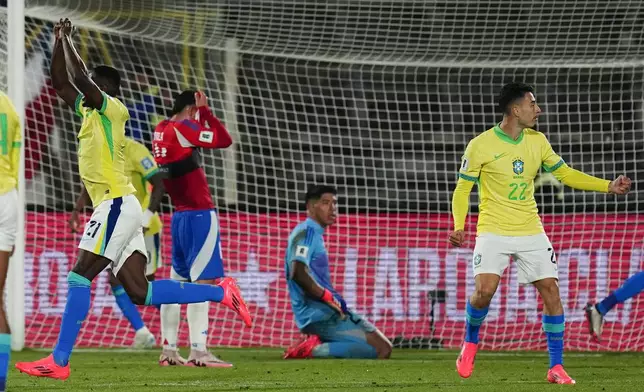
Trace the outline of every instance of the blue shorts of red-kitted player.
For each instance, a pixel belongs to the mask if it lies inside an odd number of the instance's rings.
[[[177,280],[184,280],[192,282],[200,280],[210,280],[224,277],[224,273],[218,214],[216,209],[210,210],[184,211],[175,212],[172,217],[171,227],[172,241],[172,265],[171,278]]]

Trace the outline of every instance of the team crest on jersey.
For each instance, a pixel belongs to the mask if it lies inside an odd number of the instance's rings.
[[[520,175],[523,173],[524,169],[524,163],[521,158],[515,158],[512,163],[513,171],[515,174]]]
[[[481,254],[476,254],[473,259],[473,265],[476,267],[480,265],[482,257]]]

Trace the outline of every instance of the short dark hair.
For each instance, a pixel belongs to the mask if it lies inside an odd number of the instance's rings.
[[[186,106],[195,105],[196,103],[195,98],[196,90],[185,90],[175,97],[175,100],[172,108],[171,115],[175,115],[181,112]]]
[[[315,185],[310,187],[306,193],[304,203],[307,208],[309,201],[319,200],[324,194],[329,193],[334,194],[332,195],[337,195],[337,190],[335,187],[328,185]]]
[[[534,88],[530,85],[523,83],[517,82],[513,82],[504,85],[500,92],[497,100],[499,109],[505,114],[509,114],[509,106],[519,99],[523,98],[526,93],[534,93]]]
[[[118,70],[110,66],[105,65],[96,66],[93,71],[94,75],[106,80],[115,88],[120,90],[121,78],[120,74]]]

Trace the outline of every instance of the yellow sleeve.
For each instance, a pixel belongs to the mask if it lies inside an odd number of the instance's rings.
[[[469,196],[473,186],[479,179],[482,163],[481,156],[478,150],[476,139],[470,141],[464,153],[458,176],[459,177],[456,188],[453,193],[452,202],[452,213],[454,225],[454,230],[463,230],[465,225],[465,221],[469,208]]]
[[[542,146],[541,151],[542,159],[541,157],[543,169],[547,172],[553,172],[565,164],[565,162],[559,155],[555,153],[551,145],[543,133],[542,135]]]
[[[136,171],[141,174],[141,175],[144,180],[148,180],[152,176],[158,172],[158,167],[154,159],[148,149],[143,145],[139,143],[135,143],[136,148],[134,148],[132,152],[132,163]]]
[[[462,158],[462,163],[459,172],[459,178],[472,182],[477,182],[479,178],[482,164],[481,159],[481,155],[478,150],[476,141],[472,139],[469,143]]]
[[[581,190],[602,192],[607,194],[610,181],[592,176],[571,168],[565,164],[564,164],[554,171],[552,173],[557,179],[569,187]]]
[[[22,140],[21,136],[20,121],[18,115],[14,110],[13,116],[13,136],[11,153],[11,157],[12,173],[17,182],[18,178],[20,163],[20,157]]]
[[[474,182],[461,178],[459,178],[455,189],[453,193],[452,202],[452,213],[455,231],[460,230],[464,230],[466,217],[469,210],[469,196],[474,184]]]
[[[570,187],[581,190],[603,192],[607,194],[610,181],[598,178],[584,173],[569,167],[560,156],[555,153],[552,147],[544,135],[543,138],[542,161],[542,166],[546,172],[550,172],[561,182]]]
[[[99,111],[100,113],[105,115],[109,119],[114,122],[125,122],[130,119],[129,113],[127,109],[120,100],[103,93],[103,102],[102,106]]]

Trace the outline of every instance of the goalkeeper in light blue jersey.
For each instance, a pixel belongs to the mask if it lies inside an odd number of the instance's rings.
[[[621,286],[601,301],[595,304],[589,303],[585,310],[590,334],[597,342],[601,342],[601,336],[603,325],[605,315],[618,304],[620,304],[644,291],[644,271],[640,271],[626,280]]]
[[[330,186],[314,186],[307,193],[305,199],[308,218],[294,228],[289,237],[285,260],[285,273],[292,307],[296,324],[299,330],[308,336],[297,342],[287,349],[284,355],[284,359],[323,358],[341,358],[388,359],[391,353],[392,346],[388,339],[374,326],[359,315],[348,309],[343,298],[331,285],[328,253],[325,247],[323,237],[325,228],[335,223],[337,212],[337,190]]]

